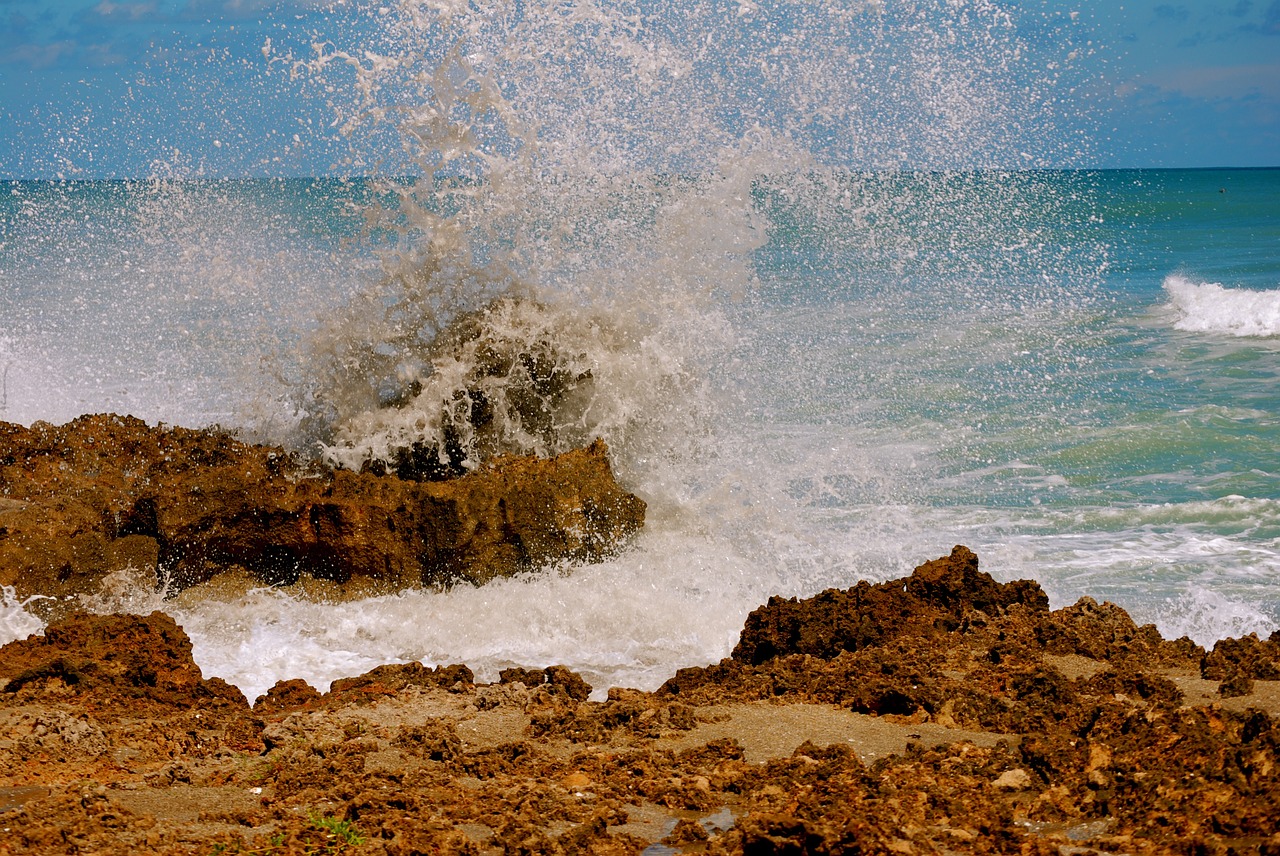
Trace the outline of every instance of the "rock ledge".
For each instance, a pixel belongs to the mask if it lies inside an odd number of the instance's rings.
[[[225,571],[238,569],[267,584],[291,584],[303,576],[335,581],[356,594],[428,584],[476,583],[561,561],[597,561],[617,551],[642,525],[646,503],[616,485],[603,441],[549,460],[528,457],[501,457],[479,471],[448,481],[420,482],[369,473],[319,471],[278,447],[242,443],[225,431],[153,427],[135,418],[107,414],[82,417],[63,426],[0,424],[0,585],[13,586],[20,597],[35,594],[61,596],[95,592],[108,574],[128,570],[154,573],[174,591],[202,583]]]

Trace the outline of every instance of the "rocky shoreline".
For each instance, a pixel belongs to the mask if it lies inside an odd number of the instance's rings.
[[[710,666],[681,670],[654,693],[614,688],[599,702],[579,676],[562,667],[505,670],[496,684],[477,684],[467,666],[388,665],[336,683],[324,695],[299,680],[280,682],[251,706],[235,687],[200,674],[184,632],[168,616],[71,615],[0,651],[0,853],[262,854],[735,853],[758,854],[917,853],[1280,853],[1280,638],[1227,640],[1208,651],[1134,624],[1120,608],[1087,600],[1052,612],[1036,583],[996,583],[964,547],[898,581],[823,593],[806,601],[775,598],[751,614],[731,658]]]
[[[468,666],[384,665],[321,692],[299,680],[282,681],[252,703],[226,681],[201,674],[186,633],[168,615],[94,615],[76,611],[81,601],[124,573],[188,599],[217,586],[311,586],[339,599],[423,584],[475,583],[548,564],[596,560],[620,548],[643,523],[644,502],[617,487],[603,443],[550,460],[507,458],[451,481],[416,481],[376,472],[320,471],[274,447],[248,445],[223,432],[157,428],[108,414],[56,426],[0,424],[0,583],[23,595],[44,594],[44,633],[0,647],[0,854],[670,854],[1017,853],[1040,854],[1280,854],[1280,636],[1223,640],[1210,651],[1135,624],[1121,608],[1088,600],[1054,611],[1035,582],[997,583],[964,546],[896,581],[827,591],[806,600],[774,598],[749,615],[732,655],[718,664],[680,670],[653,693],[615,687],[600,701],[580,676],[561,666],[504,670],[495,684],[478,683]]]

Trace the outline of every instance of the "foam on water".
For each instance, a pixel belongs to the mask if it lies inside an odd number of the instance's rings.
[[[1166,638],[1188,637],[1204,647],[1211,648],[1216,641],[1225,638],[1237,638],[1254,633],[1264,640],[1280,629],[1280,625],[1268,615],[1262,612],[1254,602],[1225,594],[1210,584],[1206,585],[1193,585],[1185,592],[1154,609],[1136,612],[1135,617],[1138,621],[1153,620]]]
[[[1177,315],[1173,325],[1178,329],[1189,332],[1222,334],[1239,337],[1267,337],[1280,336],[1280,289],[1263,291],[1241,288],[1229,288],[1218,283],[1198,282],[1180,274],[1172,274],[1164,280],[1163,287],[1168,295],[1171,310]]]
[[[1253,632],[1265,637],[1280,627],[1280,594],[1273,585],[1280,568],[1280,501],[1229,496],[1220,499],[1191,502],[1026,510],[973,509],[949,520],[1000,578],[1033,577],[1042,584],[1055,609],[1086,595],[1123,605],[1137,623],[1154,623],[1168,639],[1187,634],[1201,645],[1211,646],[1216,639]]]
[[[578,671],[601,692],[611,684],[654,688],[681,666],[713,662],[727,655],[747,612],[763,601],[778,583],[748,558],[708,538],[670,533],[646,533],[634,549],[614,562],[589,567],[554,569],[476,587],[460,587],[448,591],[416,590],[350,603],[321,603],[297,600],[265,588],[232,601],[170,602],[139,582],[122,578],[102,594],[82,599],[82,605],[96,612],[163,610],[174,616],[192,638],[195,657],[205,673],[220,675],[240,687],[251,701],[280,679],[299,677],[324,690],[336,678],[360,673],[382,663],[417,661],[432,665],[465,661],[484,680],[497,680],[498,671],[509,666],[562,663]]]

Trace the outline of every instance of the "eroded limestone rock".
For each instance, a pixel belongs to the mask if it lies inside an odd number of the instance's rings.
[[[645,503],[616,485],[603,442],[547,460],[530,457],[502,457],[473,473],[449,481],[419,482],[368,473],[316,471],[278,447],[244,444],[224,431],[150,427],[136,418],[97,414],[58,427],[39,422],[30,428],[0,422],[0,585],[13,586],[19,594],[66,595],[96,591],[107,574],[132,568],[153,571],[175,591],[204,582],[228,570],[244,570],[268,584],[290,584],[304,576],[333,581],[366,593],[370,582],[390,590],[424,584],[476,583],[561,561],[597,561],[618,550],[643,523]]]

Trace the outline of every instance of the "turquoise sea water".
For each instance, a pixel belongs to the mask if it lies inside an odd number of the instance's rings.
[[[746,315],[762,328],[743,353],[763,387],[755,410],[789,461],[804,447],[807,461],[786,484],[809,512],[863,544],[866,521],[899,506],[913,523],[975,546],[995,573],[1037,577],[1059,604],[1086,594],[1118,602],[1168,633],[1190,633],[1203,643],[1223,634],[1274,629],[1280,610],[1277,546],[1280,330],[1280,170],[1151,170],[1042,175],[1031,181],[1035,189],[1051,188],[1050,222],[1034,222],[1044,209],[963,200],[950,217],[920,204],[937,227],[932,235],[915,229],[907,261],[852,257],[833,266],[813,259],[818,276],[791,276],[783,259],[803,253],[803,240],[779,249],[775,287]],[[1031,256],[1006,234],[1044,239]],[[991,197],[979,179],[971,191],[985,200]]]
[[[1169,635],[1190,634],[1198,641],[1280,628],[1280,170],[754,175],[744,193],[712,195],[703,181],[641,183],[592,192],[610,220],[644,235],[626,261],[585,269],[568,256],[525,270],[524,290],[550,309],[537,335],[559,337],[593,365],[601,391],[579,428],[608,438],[624,481],[651,503],[648,529],[629,553],[605,565],[544,573],[482,589],[424,592],[342,606],[295,603],[267,590],[238,603],[177,608],[207,672],[232,677],[253,696],[280,677],[303,676],[318,684],[388,660],[467,661],[481,669],[565,661],[600,683],[654,684],[679,666],[725,655],[747,611],[772,594],[799,594],[893,576],[965,542],[998,579],[1036,578],[1058,607],[1085,595],[1114,601]],[[297,425],[326,376],[316,341],[373,342],[387,354],[397,347],[385,334],[387,261],[407,234],[385,224],[406,217],[386,188],[366,181],[0,183],[0,420],[62,422],[84,412],[118,411],[172,424],[237,426],[253,437],[319,448]],[[707,219],[668,229],[663,213],[700,199],[750,224],[755,243],[716,255]],[[166,608],[158,594],[137,589],[103,595],[99,608]],[[33,629],[33,619],[10,598],[4,616],[10,637]],[[370,230],[365,217],[380,198],[394,215]],[[613,243],[590,233],[577,235],[578,247]]]

